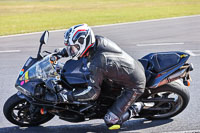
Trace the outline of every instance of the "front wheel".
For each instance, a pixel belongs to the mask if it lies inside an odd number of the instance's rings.
[[[146,104],[146,105],[151,104],[154,106],[148,109],[151,110],[151,111],[153,115],[146,117],[148,119],[152,120],[167,119],[172,117],[180,113],[185,109],[189,102],[190,97],[188,89],[183,83],[181,80],[177,80],[175,81],[157,88],[153,90],[152,90],[151,94],[152,93],[147,99],[151,101],[151,100],[155,102],[147,103]]]
[[[50,120],[55,116],[53,115],[48,113],[44,115],[41,115],[39,111],[33,116],[33,115],[30,111],[30,104],[26,99],[22,99],[16,94],[15,94],[12,96],[5,102],[3,110],[4,114],[7,119],[7,120],[16,125],[21,126],[37,126],[46,122]]]

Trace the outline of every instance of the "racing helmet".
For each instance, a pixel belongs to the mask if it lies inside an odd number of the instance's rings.
[[[83,56],[88,50],[89,48],[94,46],[95,42],[95,37],[93,32],[91,28],[86,24],[81,24],[73,26],[66,31],[64,35],[64,44],[65,44],[68,55],[69,56],[73,57],[71,58],[77,60],[78,58]]]

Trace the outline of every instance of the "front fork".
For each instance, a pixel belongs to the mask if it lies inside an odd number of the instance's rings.
[[[22,93],[18,91],[17,93],[18,97],[20,97],[22,99],[26,99],[29,104],[30,104],[29,111],[31,115],[31,119],[34,119],[34,117],[36,114],[40,113],[40,110],[41,108],[33,104],[31,103],[33,103],[33,99],[29,97],[28,97]]]

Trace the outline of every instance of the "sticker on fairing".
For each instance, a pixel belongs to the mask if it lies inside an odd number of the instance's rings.
[[[22,85],[24,84],[24,81],[23,81],[19,84]]]
[[[179,58],[184,58],[188,56],[189,55],[184,54],[179,56],[181,57]]]
[[[22,75],[24,73],[24,69],[22,69],[19,75]]]
[[[25,74],[25,80],[28,80],[29,79],[28,72],[28,70]]]

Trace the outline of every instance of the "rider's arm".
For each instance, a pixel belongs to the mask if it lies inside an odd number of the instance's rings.
[[[90,74],[88,78],[88,86],[86,88],[82,89],[76,89],[68,94],[68,100],[71,101],[86,101],[93,100],[97,99],[100,94],[101,89],[100,87],[103,81],[104,77],[104,73],[105,69],[104,70],[104,65],[103,65],[105,61],[104,62],[104,57],[98,54],[91,60],[89,67]]]
[[[68,57],[68,54],[66,48],[61,48],[57,49],[53,52],[55,52],[51,58],[50,60],[53,61],[58,60],[63,57]]]
[[[75,90],[68,93],[68,100],[71,101],[84,101],[95,100],[97,99],[99,95],[101,90],[100,86],[102,82],[103,78],[103,76],[101,70],[101,69],[96,68],[97,70],[95,71],[90,75],[87,88],[75,89]]]
[[[66,48],[64,48],[57,53],[57,54],[62,56],[63,57],[68,57],[68,54]]]
[[[56,49],[56,51],[55,51],[57,56],[61,58],[62,57],[68,57],[68,54],[66,48],[61,48],[63,49]]]

